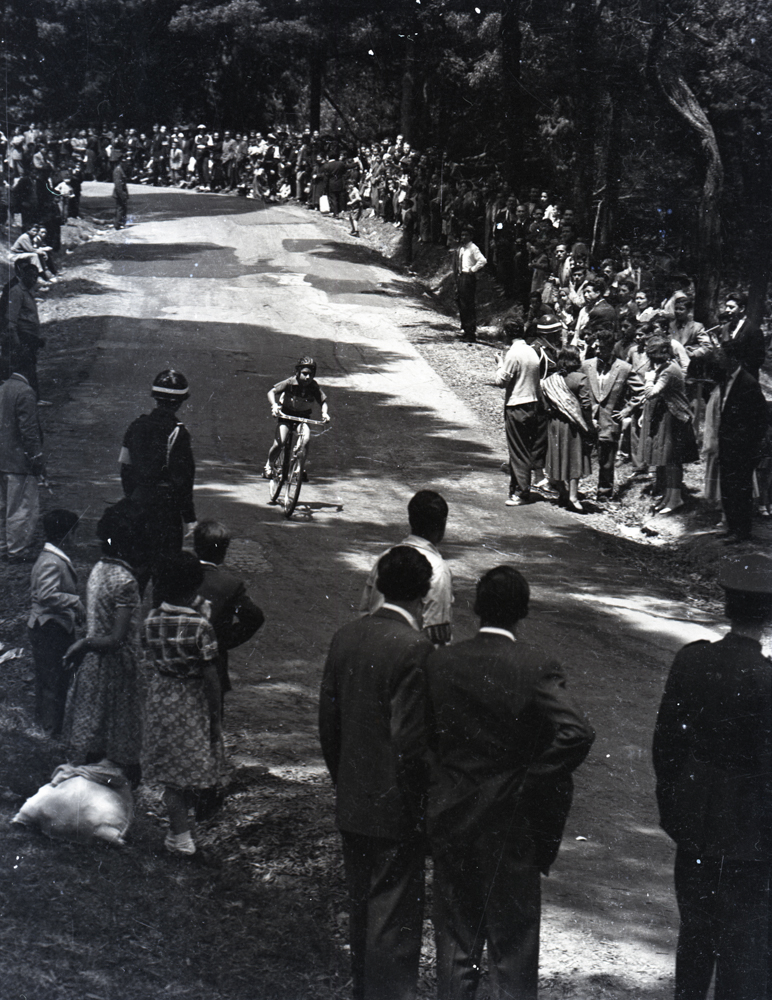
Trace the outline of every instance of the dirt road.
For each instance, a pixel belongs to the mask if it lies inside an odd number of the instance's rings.
[[[472,585],[483,570],[507,560],[522,568],[532,585],[535,600],[523,634],[551,649],[565,664],[572,689],[598,731],[594,752],[577,775],[575,802],[559,861],[544,885],[543,996],[664,998],[670,995],[676,918],[671,886],[673,850],[657,824],[649,750],[655,713],[673,652],[686,641],[711,634],[717,625],[679,602],[666,581],[647,578],[604,553],[603,539],[568,514],[544,504],[508,509],[499,465],[504,436],[494,440],[408,343],[406,328],[439,322],[427,296],[335,225],[296,206],[264,208],[239,199],[132,188],[132,227],[81,248],[64,278],[79,295],[50,301],[47,314],[59,331],[43,373],[43,390],[56,404],[46,415],[56,503],[86,510],[94,522],[107,502],[120,496],[117,457],[125,425],[150,405],[149,386],[156,372],[170,365],[187,374],[193,393],[180,415],[192,432],[198,467],[196,499],[198,518],[218,517],[234,530],[232,558],[267,617],[260,639],[235,655],[227,724],[241,761],[260,760],[276,777],[290,778],[329,798],[315,731],[316,692],[326,646],[333,631],[353,615],[365,573],[380,550],[405,534],[407,500],[417,488],[441,490],[451,507],[445,551],[456,577],[456,639],[472,633]],[[308,352],[318,360],[318,379],[330,396],[331,430],[312,442],[311,478],[291,523],[266,504],[266,485],[259,475],[273,431],[264,392]],[[56,388],[57,342],[78,368],[80,382],[66,395]],[[109,213],[108,187],[84,184],[86,210]]]

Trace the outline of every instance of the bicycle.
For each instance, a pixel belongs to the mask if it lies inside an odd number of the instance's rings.
[[[297,449],[297,428],[290,426],[285,441],[272,465],[271,476],[269,483],[269,504],[281,506],[286,520],[291,517],[297,505],[303,481],[306,456],[306,448]],[[277,419],[315,426],[328,426],[327,422],[281,413]]]

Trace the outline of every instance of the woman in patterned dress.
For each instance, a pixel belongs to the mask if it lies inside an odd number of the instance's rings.
[[[214,787],[220,782],[224,758],[220,709],[220,688],[217,670],[218,646],[213,628],[200,609],[193,606],[205,572],[199,561],[191,552],[183,551],[168,562],[161,572],[161,589],[168,599],[151,612],[145,622],[145,639],[153,661],[146,704],[146,722],[142,761],[144,781],[165,785],[164,800],[169,818],[170,829],[164,846],[173,853],[193,855],[196,848],[189,829],[188,808],[193,792]]]
[[[141,623],[139,588],[131,564],[134,552],[132,525],[126,518],[120,505],[108,509],[98,524],[97,535],[102,541],[103,555],[92,569],[87,586],[87,635],[71,646],[65,655],[64,665],[77,670],[67,698],[63,732],[65,740],[83,763],[93,763],[106,758],[120,766],[135,785],[139,780],[139,763],[142,740],[142,701],[140,633]]]

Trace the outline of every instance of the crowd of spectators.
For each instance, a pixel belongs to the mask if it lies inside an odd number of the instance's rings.
[[[683,378],[697,446],[701,444],[708,380],[704,371],[712,352],[728,344],[744,370],[758,380],[768,345],[759,327],[748,322],[743,292],[728,295],[722,324],[708,329],[694,318],[694,281],[674,268],[673,262],[622,244],[612,256],[598,259],[580,220],[588,215],[538,186],[516,192],[497,166],[483,157],[455,163],[438,149],[417,150],[400,135],[364,145],[337,137],[279,127],[270,133],[215,131],[200,126],[155,126],[147,133],[112,126],[67,133],[52,128],[16,127],[10,137],[0,136],[6,168],[6,195],[11,212],[20,214],[24,232],[12,247],[12,259],[36,264],[41,279],[54,272],[61,222],[79,214],[82,181],[120,179],[126,197],[117,209],[116,228],[125,222],[127,183],[185,188],[274,202],[292,199],[312,210],[348,219],[355,236],[363,215],[400,229],[404,263],[411,266],[416,242],[451,247],[474,257],[473,269],[487,272],[502,298],[522,321],[526,341],[541,355],[542,381],[558,371],[560,350],[574,351],[580,367],[600,356],[599,346],[632,369],[631,387],[654,369],[646,345],[652,337],[666,342],[668,358]],[[635,462],[644,403],[642,394],[624,397],[624,423],[621,452]],[[463,292],[464,263],[460,258],[455,277],[462,318],[462,340],[475,340],[474,286]],[[575,502],[577,469],[565,477]],[[712,423],[704,448],[712,448]],[[603,492],[610,489],[608,467]]]

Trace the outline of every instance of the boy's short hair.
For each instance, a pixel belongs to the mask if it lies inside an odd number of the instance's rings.
[[[211,519],[198,523],[194,531],[193,540],[194,548],[199,559],[209,562],[219,563],[224,560],[231,538],[229,531],[221,522]]]
[[[506,628],[527,616],[530,596],[529,586],[523,575],[511,565],[505,564],[488,571],[478,582],[474,610],[482,622],[488,625]]]
[[[412,497],[408,505],[408,516],[411,532],[422,537],[432,534],[444,527],[448,516],[448,504],[439,493],[431,490],[421,490]]]
[[[64,540],[80,520],[78,513],[65,509],[55,509],[45,513],[42,518],[43,531],[47,542],[55,545]]]
[[[162,593],[164,600],[170,603],[177,603],[195,593],[203,582],[204,572],[198,557],[191,552],[183,550],[172,557],[159,568],[156,586],[157,592]]]
[[[385,554],[378,563],[376,586],[387,601],[409,602],[424,597],[428,592],[432,575],[432,568],[427,558],[420,552],[411,546],[396,546]]]

